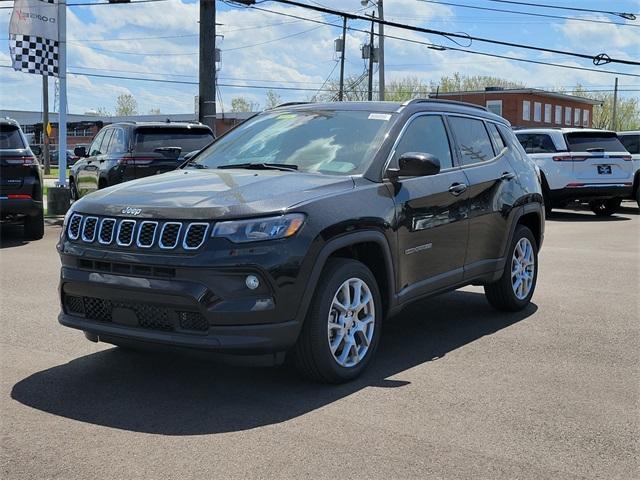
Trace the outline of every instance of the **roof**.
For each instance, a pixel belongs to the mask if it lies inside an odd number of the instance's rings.
[[[523,88],[519,89],[500,89],[494,90],[445,92],[446,93],[438,92],[438,98],[442,97],[466,95],[492,95],[515,94],[522,94],[535,95],[587,104],[594,105],[602,105],[601,101],[579,96],[555,92],[532,88]],[[430,96],[436,95],[434,92]]]
[[[0,117],[0,124],[8,125],[19,126],[17,121],[15,119],[7,117]]]
[[[615,133],[615,132],[608,130],[589,128],[568,128],[536,127],[532,127],[528,128],[522,128],[515,131],[516,134],[525,133],[541,133],[558,132],[563,134],[568,133],[574,133],[578,132],[582,133],[586,132],[605,133]]]
[[[210,130],[209,127],[199,122],[187,122],[181,121],[177,122],[171,121],[172,122],[148,121],[126,121],[122,122],[118,122],[110,123],[109,126],[118,125],[124,125],[140,127],[168,128],[182,127],[185,128],[200,128]]]

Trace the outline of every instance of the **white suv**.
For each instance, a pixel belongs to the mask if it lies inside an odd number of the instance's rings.
[[[640,151],[640,131],[627,131],[623,132],[618,132],[618,136],[620,140],[632,157],[634,174],[633,189],[632,198],[635,199],[640,207]]]
[[[551,208],[564,206],[573,201],[588,202],[593,212],[601,216],[608,216],[616,212],[623,198],[628,198],[632,195],[633,177],[632,158],[623,145],[615,132],[594,129],[552,128],[529,128],[515,131],[517,137],[525,150],[542,171],[543,191],[547,216],[551,213]]]

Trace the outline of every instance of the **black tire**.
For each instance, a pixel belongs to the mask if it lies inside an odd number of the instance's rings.
[[[543,192],[543,197],[545,212],[545,216],[549,218],[552,214],[553,205],[550,196],[550,192],[546,188]]]
[[[367,267],[360,262],[349,259],[336,258],[328,261],[318,282],[318,286],[308,310],[300,336],[292,352],[294,365],[302,375],[312,380],[324,383],[342,383],[352,380],[362,373],[373,357],[377,348],[379,339],[383,312],[380,292],[375,277]],[[357,278],[364,282],[369,289],[373,298],[374,314],[373,331],[371,341],[364,357],[354,366],[347,367],[340,365],[330,350],[328,332],[328,320],[334,297],[343,283],[352,278]]]
[[[484,286],[485,294],[488,301],[494,308],[503,311],[518,311],[523,309],[529,304],[535,290],[538,273],[538,247],[534,236],[530,229],[523,225],[518,225],[515,231],[508,251],[507,258],[502,276],[498,281]],[[523,298],[517,298],[512,282],[512,269],[514,252],[518,243],[523,238],[527,239],[533,248],[534,269],[532,282],[528,294]]]
[[[36,215],[26,217],[24,223],[24,229],[26,237],[32,240],[38,240],[44,237],[44,216],[42,208]]]
[[[605,217],[610,216],[618,211],[620,207],[622,200],[621,198],[611,198],[613,199],[600,200],[596,200],[589,203],[591,210],[598,216]]]
[[[635,196],[638,207],[639,209],[640,207],[640,187],[638,187],[636,191],[636,195]]]
[[[73,178],[70,178],[69,181],[70,192],[70,196],[72,201],[76,201],[79,200],[79,195],[75,181]]]

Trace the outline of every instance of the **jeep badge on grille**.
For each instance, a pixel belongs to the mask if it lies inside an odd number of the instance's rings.
[[[122,215],[123,214],[135,216],[139,215],[142,211],[142,209],[128,206],[121,210]]]

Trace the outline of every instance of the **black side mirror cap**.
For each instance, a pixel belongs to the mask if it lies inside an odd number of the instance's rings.
[[[87,156],[86,149],[84,146],[79,146],[74,148],[74,155],[76,155],[78,157],[85,157]]]
[[[30,148],[32,152],[35,156],[40,156],[42,153],[42,149],[41,147],[36,145],[37,146],[31,146]]]
[[[399,177],[414,177],[435,175],[439,173],[441,167],[439,159],[432,155],[427,153],[413,152],[406,152],[398,159],[399,169],[388,169],[387,176],[391,179],[395,179]]]

